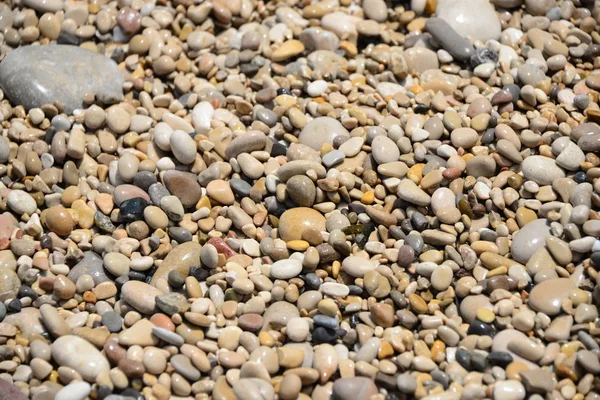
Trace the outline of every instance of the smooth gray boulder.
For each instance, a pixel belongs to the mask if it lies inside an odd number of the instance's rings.
[[[13,105],[23,105],[27,110],[57,101],[61,102],[64,106],[64,111],[71,114],[73,110],[83,108],[83,98],[86,93],[93,93],[97,101],[106,104],[112,104],[123,100],[123,94],[122,89],[124,81],[123,74],[114,61],[104,55],[79,47],[67,45],[49,45],[47,46],[31,46],[21,47],[7,54],[0,64],[0,86]]]

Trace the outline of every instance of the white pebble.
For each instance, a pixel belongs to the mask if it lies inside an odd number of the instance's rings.
[[[33,197],[26,192],[21,190],[12,190],[7,197],[7,203],[10,208],[18,214],[21,215],[25,213],[29,215],[34,214],[37,208],[37,204]]]
[[[176,159],[183,164],[191,164],[195,160],[197,152],[196,142],[194,140],[189,134],[181,130],[175,130],[172,134],[170,138],[170,143],[171,149]]]
[[[327,89],[327,82],[323,80],[317,80],[315,81],[310,83],[307,88],[306,90],[308,94],[312,97],[317,97],[323,94]]]
[[[302,269],[302,264],[300,261],[292,259],[286,259],[277,261],[271,265],[270,273],[273,278],[280,279],[289,279],[295,277],[301,273]]]
[[[54,398],[54,400],[82,400],[86,398],[90,394],[91,390],[90,384],[86,382],[81,381],[79,382],[72,383],[64,387],[58,392]]]
[[[192,120],[196,133],[202,134],[206,134],[210,130],[211,126],[211,121],[215,113],[215,111],[211,103],[207,101],[202,101],[193,108],[192,115]]]

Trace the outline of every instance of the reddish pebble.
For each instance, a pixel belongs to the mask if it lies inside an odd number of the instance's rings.
[[[461,174],[461,171],[457,168],[446,168],[442,173],[443,177],[446,179],[454,179],[458,178]]]
[[[163,314],[155,314],[150,318],[150,322],[152,322],[155,326],[174,332],[175,330],[175,326],[171,320],[167,315]]]
[[[40,289],[45,290],[43,291],[49,292],[53,290],[54,284],[54,277],[40,277],[38,282],[39,284]]]
[[[119,345],[118,340],[119,339],[113,338],[108,340],[105,344],[103,348],[104,352],[111,364],[117,364],[126,357],[126,349]]]
[[[129,35],[132,35],[138,32],[141,26],[141,16],[138,11],[128,7],[123,7],[119,12],[117,16],[117,22],[120,27],[123,31]]]
[[[262,316],[258,314],[252,313],[248,313],[250,314],[245,314],[240,316],[238,320],[238,326],[243,330],[253,332],[258,330],[263,327],[264,320]]]
[[[234,250],[233,250],[226,244],[224,240],[218,237],[213,237],[206,243],[212,244],[216,249],[219,254],[222,254],[228,259],[233,256],[237,254]]]
[[[145,372],[145,368],[142,362],[128,359],[121,359],[118,364],[118,367],[128,378],[132,379],[141,378]]]

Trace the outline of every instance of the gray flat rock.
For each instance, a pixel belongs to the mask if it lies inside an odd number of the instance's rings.
[[[87,274],[91,275],[96,285],[109,280],[104,271],[102,258],[92,251],[84,252],[84,258],[70,270],[68,277],[72,282],[76,282],[80,276]]]
[[[82,48],[66,45],[49,45],[47,46],[31,46],[21,47],[7,54],[0,64],[0,86],[14,105],[23,105],[27,110],[57,101],[64,105],[64,111],[71,114],[73,110],[83,108],[83,98],[86,93],[93,93],[98,101],[107,104],[117,103],[123,99],[122,87],[125,78],[115,62],[101,54]]]

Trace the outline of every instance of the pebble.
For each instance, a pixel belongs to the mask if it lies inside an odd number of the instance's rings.
[[[59,365],[72,368],[86,380],[91,382],[95,382],[97,376],[104,372],[108,372],[110,367],[108,362],[105,358],[94,346],[84,339],[77,336],[69,335],[65,335],[55,340],[51,345],[52,357]]]
[[[551,316],[560,313],[562,306],[562,301],[568,298],[576,288],[575,284],[571,280],[564,278],[555,278],[546,280],[534,286],[529,297],[529,304],[533,309],[544,313]]]
[[[323,144],[327,143],[331,145],[336,137],[348,137],[349,133],[342,125],[339,121],[329,117],[318,117],[307,123],[302,130],[298,138],[300,144],[303,144],[315,150],[320,151]]]
[[[279,233],[282,239],[286,241],[297,240],[302,238],[302,233],[307,229],[315,229],[318,231],[325,231],[325,225],[326,219],[318,212],[312,209],[305,207],[298,207],[285,211],[281,216],[279,222]]]
[[[485,42],[489,40],[496,40],[500,38],[501,28],[500,22],[494,9],[489,0],[477,0],[473,2],[466,0],[462,0],[454,2],[446,0],[440,1],[436,9],[437,17],[445,21],[458,33],[462,36]]]
[[[553,159],[541,156],[529,156],[522,162],[521,167],[523,175],[526,179],[531,180],[541,185],[550,185],[557,179],[565,177],[565,173],[556,163]]]
[[[527,263],[536,251],[545,246],[545,240],[551,233],[550,222],[546,219],[537,219],[537,220],[530,222],[517,232],[511,244],[511,253],[514,259],[522,263]]]
[[[272,265],[270,270],[271,276],[277,279],[289,279],[299,275],[302,270],[302,264],[300,261],[292,259],[288,259],[286,260],[280,260],[276,262]]]
[[[94,94],[97,99],[103,103],[110,104],[121,101],[123,97],[122,88],[124,80],[122,74],[115,63],[107,57],[83,48],[65,45],[54,46],[31,46],[19,47],[3,60],[0,70],[0,85],[10,99],[17,104],[22,104],[28,109],[38,107],[57,101],[62,103],[66,112],[71,112],[76,109],[83,109],[83,97],[89,93]],[[38,12],[55,12],[62,8],[62,0],[28,0],[32,6],[39,5]],[[45,59],[54,66],[47,69],[35,60]],[[19,79],[13,79],[16,75]]]
[[[512,399],[555,397],[577,400],[593,396],[600,367],[596,330],[600,247],[597,205],[600,125],[595,92],[600,86],[593,62],[599,52],[595,11],[589,3],[522,0],[413,0],[400,6],[379,0],[263,4],[245,1],[184,4],[123,2],[102,4],[56,0],[25,0],[19,4],[0,4],[0,28],[4,45],[0,49],[0,207],[0,397],[125,399],[201,397],[255,399],[335,398]]]

